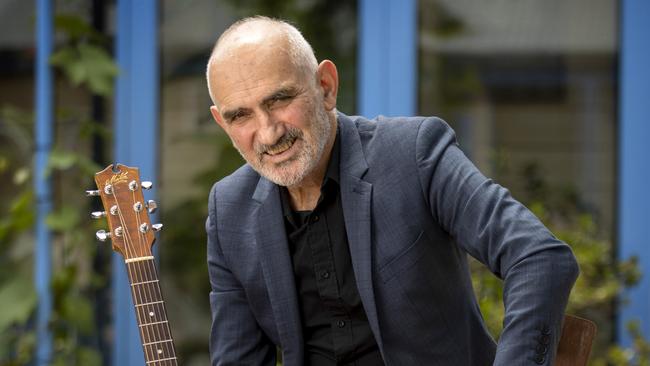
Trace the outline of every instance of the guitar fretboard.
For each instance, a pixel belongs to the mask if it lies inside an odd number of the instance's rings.
[[[140,334],[147,366],[178,366],[171,330],[168,321],[155,264],[153,256],[140,259],[127,261],[127,270]]]

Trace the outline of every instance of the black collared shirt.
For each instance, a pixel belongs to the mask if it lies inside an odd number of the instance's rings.
[[[321,190],[321,195],[314,211],[293,211],[290,206],[289,195],[286,188],[282,188],[282,200],[286,231],[289,243],[299,302],[305,346],[305,365],[319,366],[340,365],[371,366],[384,365],[361,302],[353,271],[344,220],[340,194],[339,163],[340,158],[339,137],[338,132]]]

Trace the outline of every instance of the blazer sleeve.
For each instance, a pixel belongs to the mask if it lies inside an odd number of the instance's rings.
[[[212,319],[210,339],[210,354],[212,366],[240,365],[276,365],[276,349],[258,325],[250,309],[244,289],[231,271],[229,266],[220,247],[217,234],[216,195],[216,184],[211,191],[209,202],[209,213],[206,223],[206,228],[208,240],[207,249],[208,272],[211,285],[210,300]]]
[[[462,152],[457,145],[453,131],[441,120],[434,118],[423,120],[418,132],[416,144],[416,157],[421,185],[432,215],[465,251],[486,265],[496,275],[504,281],[503,297],[505,308],[503,332],[498,343],[494,365],[552,365],[561,332],[562,320],[570,291],[578,275],[578,266],[570,247],[559,240],[523,205],[514,199],[507,190],[481,174]]]

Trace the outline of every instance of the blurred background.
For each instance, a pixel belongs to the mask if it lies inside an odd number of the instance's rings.
[[[0,0],[0,301],[0,365],[144,365],[123,259],[112,251],[110,242],[97,242],[94,231],[107,227],[104,220],[90,220],[89,212],[101,209],[98,198],[83,197],[85,189],[94,189],[93,174],[113,162],[140,167],[141,178],[153,181],[155,188],[146,195],[160,204],[153,219],[165,225],[155,244],[163,293],[181,365],[209,365],[208,342],[210,319],[204,224],[210,185],[242,164],[241,158],[211,118],[204,76],[206,62],[216,37],[237,18],[258,14],[283,18],[298,26],[313,46],[318,59],[332,59],[340,72],[339,110],[347,114],[378,115],[436,115],[446,120],[456,131],[462,149],[484,173],[509,189],[575,250],[582,271],[566,311],[595,321],[599,328],[591,359],[592,365],[649,365],[650,361],[650,285],[644,275],[650,267],[649,177],[650,127],[648,123],[650,4],[643,0],[375,0],[190,0],[180,1]],[[472,268],[477,299],[492,334],[498,339],[503,315],[500,280],[475,263]]]

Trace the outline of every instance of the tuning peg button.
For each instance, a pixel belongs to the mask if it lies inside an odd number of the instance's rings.
[[[148,200],[145,205],[149,213],[151,213],[155,212],[158,207],[156,202],[153,200]]]
[[[102,218],[106,216],[106,212],[104,211],[96,211],[91,213],[91,217],[94,219],[98,219]]]
[[[86,190],[85,192],[86,196],[90,197],[91,196],[99,196],[100,194],[99,190]]]
[[[128,183],[128,186],[131,191],[135,191],[137,188],[137,182],[134,180],[133,180]]]
[[[148,181],[142,181],[141,183],[141,187],[144,189],[148,190],[152,188],[153,184],[152,182]]]
[[[154,232],[157,232],[162,230],[163,225],[162,223],[158,223],[156,224],[152,224],[152,226],[151,227]]]
[[[98,230],[96,233],[96,238],[101,241],[103,242],[110,238],[111,236],[110,232],[106,232],[105,230]]]

